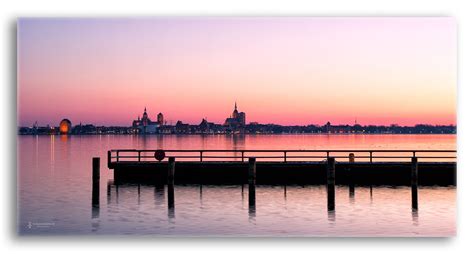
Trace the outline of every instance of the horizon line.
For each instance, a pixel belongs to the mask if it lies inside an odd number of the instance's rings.
[[[273,125],[289,127],[296,126],[294,127],[309,126],[320,126],[318,127],[326,126],[328,122],[332,126],[354,126],[358,125],[362,127],[376,126],[379,127],[381,126],[386,127],[414,127],[422,125],[427,126],[450,126],[457,127],[457,123],[455,124],[439,124],[423,123],[419,123],[411,125],[402,125],[395,123],[390,124],[386,125],[382,124],[362,124],[358,123],[352,124],[345,123],[345,124],[338,123],[333,125],[329,120],[326,124],[317,124],[313,123],[309,124],[289,124],[291,125],[284,124],[268,123],[250,122],[245,124],[246,126],[255,123],[259,125]],[[86,125],[92,125],[98,127],[134,127],[131,125],[109,125],[93,123],[82,123],[82,121],[77,124],[71,126]],[[192,124],[194,123],[188,123],[181,120],[178,120],[173,123],[167,124],[162,125],[165,126],[175,126],[178,121],[180,121],[184,124],[194,125],[198,125],[201,123]],[[59,125],[53,125],[47,124],[42,126],[38,125],[38,127],[59,127]],[[20,128],[28,127],[30,128],[34,126],[29,126],[21,125],[17,122],[17,127]],[[220,123],[215,123],[211,121],[207,122],[216,124],[220,125],[224,125]],[[63,118],[62,120],[66,119],[71,120],[67,118]],[[205,121],[205,118],[201,119]]]

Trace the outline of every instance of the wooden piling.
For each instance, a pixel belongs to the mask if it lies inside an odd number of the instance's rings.
[[[249,214],[252,217],[254,217],[256,212],[256,188],[255,184],[249,184],[248,195]]]
[[[255,185],[251,184],[249,186],[249,215],[252,217],[254,217],[256,213],[256,190]]]
[[[101,180],[100,179],[100,158],[98,157],[94,157],[92,160],[92,169],[93,167],[92,177],[93,181]]]
[[[100,184],[100,158],[95,156],[92,160],[92,205],[94,206],[98,206],[99,204]]]
[[[255,187],[256,181],[256,158],[249,158],[248,180],[249,185],[248,186],[249,206],[249,215],[253,217],[254,215],[255,217],[256,207],[256,185]]]
[[[350,184],[349,187],[349,196],[350,198],[354,198],[355,194],[355,188],[354,184]]]
[[[248,183],[251,184],[255,184],[256,182],[256,158],[249,158],[249,162],[248,177]]]
[[[335,158],[331,157],[328,157],[327,162],[327,202],[328,210],[330,211],[335,210]]]
[[[350,197],[354,197],[355,190],[354,185],[354,178],[353,173],[351,168],[349,167],[347,170],[348,174],[349,188],[349,193]],[[354,153],[349,153],[349,163],[355,163],[355,157]]]
[[[167,180],[168,184],[174,184],[175,170],[175,157],[169,157],[168,162],[168,175]]]
[[[168,184],[167,187],[168,204],[168,208],[174,208],[174,184]]]
[[[175,157],[169,157],[168,160],[168,174],[167,181],[168,209],[168,217],[170,218],[174,218],[175,201],[174,200],[174,188],[175,168]]]
[[[418,209],[418,164],[417,157],[412,157],[411,164],[411,184],[412,204],[412,208],[414,209]]]

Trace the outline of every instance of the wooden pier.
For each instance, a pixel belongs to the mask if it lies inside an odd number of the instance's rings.
[[[254,217],[256,213],[256,184],[280,184],[284,186],[286,196],[286,185],[326,184],[328,218],[333,221],[336,208],[335,191],[338,185],[348,185],[350,198],[354,198],[356,184],[369,186],[372,194],[372,185],[404,185],[411,186],[412,211],[416,213],[418,209],[418,185],[436,185],[441,186],[456,185],[456,150],[109,150],[107,158],[108,169],[114,169],[114,183],[151,183],[157,186],[167,185],[168,193],[168,210],[170,218],[175,218],[174,188],[175,184],[200,184],[202,189],[202,184],[241,184],[243,189],[244,184],[248,184],[249,198],[249,216]],[[100,158],[93,158],[92,201],[93,215],[99,206]]]
[[[360,185],[438,185],[442,186],[456,185],[456,150],[109,150],[107,160],[108,168],[114,170],[114,180],[118,182],[137,182],[160,183],[195,184],[238,184],[247,183],[252,179],[257,184],[327,184],[328,174],[328,164],[334,160],[334,172],[335,184]]]

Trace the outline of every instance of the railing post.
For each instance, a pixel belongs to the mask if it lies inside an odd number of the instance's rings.
[[[418,194],[417,190],[418,184],[418,164],[417,157],[412,157],[411,164],[411,184],[412,204],[412,209],[418,209]]]
[[[119,162],[119,152],[117,149],[116,154],[116,161]]]
[[[203,151],[200,151],[200,162],[204,161],[203,160]]]
[[[241,159],[243,163],[244,161],[244,151],[241,151]]]
[[[373,161],[373,153],[374,152],[370,151],[370,163],[374,162]]]
[[[138,151],[138,160],[140,163],[141,159],[141,151]]]
[[[287,151],[284,151],[284,162],[287,162]]]
[[[175,170],[175,157],[169,157],[168,160],[168,175],[167,180],[168,184],[174,184]]]
[[[328,151],[326,151],[327,155],[327,160],[329,160],[329,156],[330,152]]]
[[[354,163],[355,161],[355,157],[354,153],[349,153],[349,163]]]
[[[335,210],[335,158],[331,157],[329,157],[327,161],[327,205],[328,211],[332,211]]]

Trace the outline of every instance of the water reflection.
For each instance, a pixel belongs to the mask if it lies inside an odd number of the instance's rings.
[[[117,204],[119,203],[119,188],[124,188],[128,193],[136,187],[136,196],[138,201],[137,205],[141,205],[142,188],[153,188],[155,204],[157,207],[161,207],[165,201],[165,196],[164,185],[144,186],[140,184],[129,184],[115,185],[113,181],[108,181],[107,186],[107,204],[109,205],[112,198],[112,194],[111,190],[114,185],[117,192],[115,192]],[[257,203],[256,205],[257,188],[255,184],[248,184],[248,217],[250,221],[254,222],[257,215]],[[172,220],[176,218],[175,184],[167,184],[167,213],[168,219]],[[355,206],[355,186],[348,186],[344,187],[338,186],[341,190],[338,192],[345,191],[341,189],[349,190],[350,196],[350,204]],[[332,225],[336,220],[336,212],[335,207],[328,207],[327,212],[327,219]],[[361,193],[369,196],[370,204],[373,202],[373,186],[367,187],[359,187],[363,189]],[[100,212],[100,204],[92,203],[92,218],[95,219],[99,218]],[[413,225],[418,225],[419,212],[417,208],[412,208],[411,213]],[[287,210],[287,186],[283,184],[282,188],[275,188],[277,189],[283,190],[283,194],[285,207]],[[199,193],[199,199],[201,210],[203,206],[203,185],[199,185],[198,191]],[[241,185],[240,189],[242,203],[245,199],[244,190],[245,185]],[[212,190],[218,192],[227,189],[224,185],[223,187],[213,187]],[[305,186],[298,187],[294,186],[293,188],[301,188],[300,190],[309,187]],[[322,186],[309,186],[311,188],[319,188]],[[289,206],[289,211],[297,208]],[[262,186],[262,188],[266,189],[270,187]],[[181,186],[178,188],[183,188],[186,186]]]
[[[92,188],[92,205],[95,206],[99,206],[100,198],[100,183],[97,179],[97,181],[93,181]]]
[[[336,220],[336,214],[335,210],[328,210],[327,212],[328,218],[328,222],[329,220],[330,224],[334,224],[334,223]]]
[[[142,147],[140,148],[145,150],[149,149],[156,149],[159,144],[160,143],[155,143],[154,136],[148,135],[132,135],[133,140],[135,143],[133,147]],[[157,138],[155,142],[159,142],[161,140]]]
[[[246,139],[246,135],[239,134],[236,134],[228,136],[225,137],[230,137],[232,142],[232,149],[234,150],[238,150],[245,149],[246,145],[245,147]]]
[[[333,184],[329,184],[327,185],[326,186],[327,204],[327,210],[330,211],[334,211],[335,209],[335,185]]]
[[[350,184],[349,187],[349,199],[352,205],[355,201],[355,188],[354,184]]]
[[[164,186],[165,185],[158,184],[154,186],[154,194],[155,206],[159,206],[163,205],[165,201]]]
[[[140,203],[140,199],[141,189],[140,184],[138,184],[137,189],[138,197],[137,202],[139,206]]]
[[[50,173],[52,174],[54,171],[56,163],[55,162],[55,151],[56,153],[55,144],[55,135],[51,135],[50,142]]]
[[[107,187],[107,204],[108,206],[111,202],[111,187],[113,184],[113,182],[109,181],[108,180]]]
[[[225,136],[230,142],[231,149],[234,150],[241,150],[246,149],[245,141],[246,137],[246,135],[238,134],[235,134],[231,135]],[[236,151],[232,153],[232,156],[237,157],[242,157],[242,161],[246,160],[243,157],[246,155]]]
[[[91,222],[92,232],[95,232],[99,230],[100,222],[99,218],[100,216],[100,183],[99,179],[93,179],[92,184],[92,193],[91,218]],[[107,190],[109,194],[109,186]]]
[[[117,205],[119,202],[119,186],[117,185],[115,185],[116,200]]]
[[[100,171],[100,167],[99,160],[96,160],[96,158],[94,158],[93,163],[93,170],[92,175],[93,173],[92,180],[92,196],[91,200],[92,206],[92,218],[97,218],[99,217],[100,199],[100,177],[99,179]]]
[[[60,141],[63,142],[67,142],[68,141],[68,137],[70,136],[66,135],[60,135]]]
[[[92,216],[90,216],[94,219],[95,218],[99,218],[100,212],[100,206],[98,205],[92,205],[92,214],[91,212]]]
[[[418,210],[419,209],[412,209],[412,221],[414,226],[418,226],[419,225],[418,216],[419,218]]]
[[[166,186],[166,194],[164,185],[124,184],[125,183],[115,185],[113,181],[107,181],[107,204],[109,208],[105,210],[105,216],[110,216],[112,212],[119,210],[142,211],[149,213],[153,217],[160,217],[160,213],[166,216],[170,228],[175,228],[190,222],[190,228],[198,220],[202,228],[207,222],[211,228],[214,223],[229,221],[238,222],[239,212],[234,203],[248,201],[248,205],[238,208],[246,211],[249,225],[257,226],[257,196],[261,196],[259,203],[259,210],[262,215],[261,223],[270,222],[283,227],[301,227],[309,223],[297,224],[292,224],[292,220],[299,220],[300,216],[303,221],[318,221],[322,214],[326,214],[326,225],[318,223],[318,227],[336,229],[340,225],[346,225],[351,221],[364,221],[367,225],[378,220],[383,222],[383,227],[389,227],[385,230],[397,229],[400,223],[405,223],[399,218],[394,218],[388,207],[400,207],[403,203],[403,199],[395,197],[410,193],[411,188],[401,187],[395,188],[364,186],[358,186],[358,202],[355,202],[355,195],[350,195],[350,200],[341,198],[351,191],[350,186],[338,186],[334,194],[338,197],[338,214],[343,214],[336,220],[336,209],[325,209],[323,200],[327,194],[326,186],[287,186],[283,185],[279,189],[272,186],[258,186],[254,184],[231,186],[217,186],[209,185],[209,191],[202,191],[207,186],[199,185],[187,186],[170,184]],[[100,206],[92,205],[92,231],[96,232],[101,230],[100,213]],[[411,214],[411,225],[418,227],[420,214],[418,209],[412,209],[407,207],[405,215]],[[377,190],[380,195],[378,200],[382,202],[378,207],[372,207],[373,195]],[[115,187],[117,204],[110,202],[113,198],[113,187]],[[287,217],[296,212],[301,215],[296,217]],[[248,192],[248,199],[245,201],[245,188]],[[178,217],[176,203],[180,208]],[[133,208],[132,204],[137,204],[138,208]],[[278,214],[287,214],[280,218]],[[352,230],[359,230],[357,225]],[[138,204],[132,201],[139,199]],[[273,226],[266,225],[270,230]],[[119,192],[123,198],[118,198]],[[152,200],[150,208],[146,209]],[[284,197],[278,200],[277,196]],[[289,190],[292,195],[288,195]],[[357,211],[357,216],[353,213]],[[268,217],[272,213],[272,218]]]
[[[249,209],[248,207],[249,217],[251,218],[255,218],[256,216],[256,188],[255,184],[249,184],[249,195],[248,193],[249,199],[248,197],[249,203]]]
[[[168,202],[168,215],[169,219],[174,219],[175,217],[175,202],[174,193],[175,195],[174,188],[174,184],[168,184],[167,186],[167,190],[168,198],[167,196]]]
[[[411,189],[411,195],[412,205],[412,209],[417,210],[418,208],[418,187],[416,186],[412,186]]]
[[[137,185],[113,185],[113,172],[107,169],[105,157],[107,150],[120,148],[155,149],[160,146],[170,149],[230,149],[242,147],[248,149],[416,149],[422,147],[433,149],[456,149],[456,135],[248,135],[244,138],[239,136],[211,135],[206,137],[169,135],[157,136],[99,136],[68,136],[66,141],[59,136],[18,136],[18,229],[21,234],[87,234],[94,230],[99,234],[122,234],[195,235],[338,235],[372,235],[375,231],[379,235],[428,235],[433,236],[454,235],[456,231],[456,187],[422,187],[418,188],[419,209],[412,211],[410,187],[391,188],[384,186],[357,186],[357,196],[352,203],[348,197],[348,186],[337,186],[335,196],[337,204],[337,225],[330,226],[331,220],[336,219],[335,213],[327,211],[325,186],[288,186],[277,188],[259,185],[255,192],[255,213],[249,212],[247,185],[226,186],[184,186],[178,185],[174,186],[175,219],[169,222],[167,206],[167,193],[165,186],[141,185],[139,203]],[[92,203],[90,164],[91,157],[102,156],[101,178],[106,181],[98,188],[105,198],[99,200],[99,207],[94,207]],[[39,231],[33,231],[24,227],[30,221],[57,222],[54,227]],[[257,218],[257,208],[259,223],[250,223],[249,218],[253,213]]]
[[[164,149],[165,147],[165,139],[163,135],[156,135],[156,149]]]

